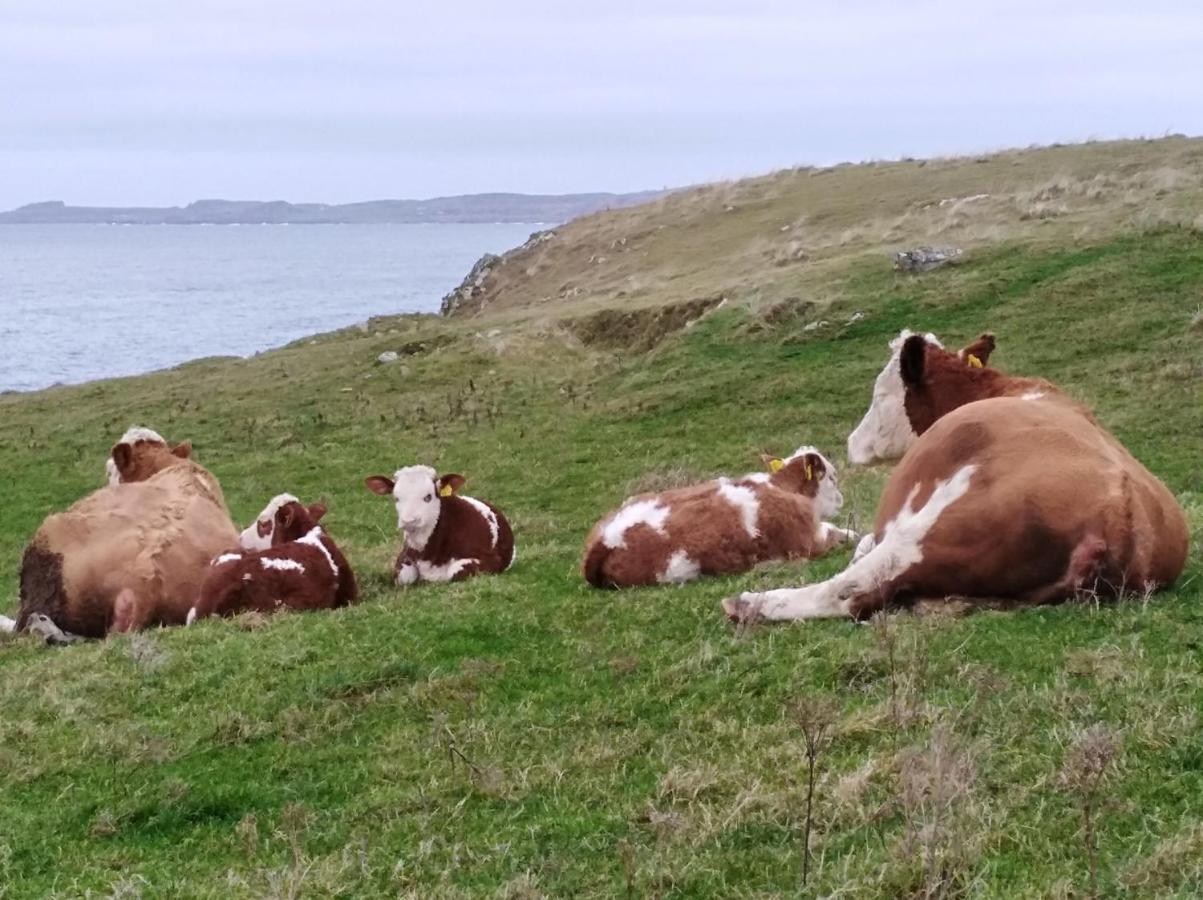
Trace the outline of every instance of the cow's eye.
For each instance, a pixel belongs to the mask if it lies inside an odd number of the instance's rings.
[[[424,502],[428,503],[432,501],[433,497],[433,495],[431,494],[427,494],[424,499]]]

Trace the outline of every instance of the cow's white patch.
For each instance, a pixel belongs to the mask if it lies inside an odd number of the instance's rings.
[[[897,578],[923,559],[922,542],[943,512],[967,493],[976,465],[959,468],[949,479],[938,482],[930,498],[918,511],[911,507],[919,490],[918,483],[913,487],[904,505],[895,518],[885,527],[881,541],[841,573],[824,582],[801,588],[776,590],[760,593],[744,593],[739,598],[750,610],[769,620],[787,620],[840,616],[849,614],[849,599],[868,593]]]
[[[446,582],[451,580],[468,565],[477,564],[479,560],[472,558],[460,558],[450,560],[445,564],[437,565],[421,560],[417,562],[418,571],[423,580],[434,582]]]
[[[669,509],[654,498],[632,502],[622,507],[604,527],[602,533],[602,541],[610,550],[625,547],[625,534],[631,528],[641,524],[647,525],[658,533],[664,534],[664,524],[669,514]]]
[[[185,626],[189,626],[193,624],[196,620],[197,616],[197,611],[196,607],[191,607],[186,617]]]
[[[305,571],[304,565],[298,561],[286,558],[262,557],[260,561],[262,568],[266,570],[295,571],[303,574]]]
[[[746,474],[740,481],[756,484],[765,484],[770,482],[772,476],[768,473],[758,472]]]
[[[820,522],[818,529],[820,543],[824,546],[832,547],[838,544],[857,539],[857,535],[854,531],[842,528],[831,523],[824,522]]]
[[[396,577],[396,583],[400,586],[406,586],[415,583],[418,579],[419,574],[417,566],[412,563],[405,563],[398,569]]]
[[[406,544],[420,551],[424,549],[438,522],[441,511],[441,499],[438,495],[436,480],[437,474],[433,468],[423,465],[414,465],[397,470],[394,475],[394,499],[398,517],[398,527],[404,533]]]
[[[661,583],[681,584],[696,579],[700,573],[700,565],[690,558],[684,550],[677,550],[670,557],[664,572],[656,579]]]
[[[1046,396],[1046,392],[1042,390],[1034,390],[1023,393],[1020,399],[1032,401],[1033,400],[1038,400]]]
[[[246,583],[250,583],[253,579],[251,573],[248,572],[243,574],[242,581]]]
[[[751,538],[757,538],[759,534],[758,525],[759,501],[754,491],[750,488],[733,484],[725,478],[720,478],[718,482],[718,494],[726,501],[733,506],[740,516],[743,527]]]
[[[159,434],[151,429],[138,426],[131,426],[124,434],[118,443],[123,443],[134,444],[140,442],[148,442],[166,445],[166,440]]]
[[[115,462],[111,456],[106,461],[106,475],[109,486],[115,486],[121,483],[119,471]]]
[[[871,532],[861,538],[854,552],[851,562],[854,563],[864,556],[876,546],[876,539],[874,534]]]
[[[312,546],[320,550],[323,555],[326,559],[335,577],[339,577],[339,569],[332,555],[321,540],[323,533],[322,527],[315,527],[295,542]]]
[[[491,546],[496,548],[499,538],[499,524],[495,513],[488,505],[474,498],[467,496],[461,496],[461,499],[471,504],[480,514],[485,519],[489,526],[491,535]]]
[[[11,633],[16,632],[16,621],[9,617],[0,615],[0,632]]]
[[[241,532],[239,539],[240,546],[246,550],[263,550],[271,547],[274,529],[275,517],[281,506],[291,502],[299,502],[295,496],[288,493],[282,493],[273,498],[259,515],[254,522]],[[266,527],[266,534],[260,534],[259,523],[264,523]]]
[[[848,438],[848,458],[854,464],[867,464],[877,459],[892,459],[901,457],[917,437],[911,425],[905,409],[905,390],[900,371],[900,358],[902,345],[913,333],[905,328],[889,345],[892,355],[876,379],[870,408]],[[944,346],[933,334],[927,333],[924,339],[938,347]]]
[[[211,563],[212,566],[217,566],[237,561],[242,559],[242,554],[238,553],[225,553],[215,558]]]

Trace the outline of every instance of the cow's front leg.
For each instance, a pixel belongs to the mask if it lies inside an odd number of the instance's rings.
[[[818,531],[819,549],[821,553],[827,552],[843,543],[857,540],[857,533],[849,529],[841,528],[831,523],[821,522]]]

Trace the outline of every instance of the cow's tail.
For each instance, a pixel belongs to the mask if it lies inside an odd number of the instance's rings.
[[[582,563],[582,573],[586,581],[591,585],[598,588],[610,588],[614,587],[613,583],[606,578],[603,573],[603,567],[611,551],[602,540],[595,540],[589,545]]]

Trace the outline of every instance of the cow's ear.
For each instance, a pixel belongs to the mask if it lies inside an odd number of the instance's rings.
[[[182,459],[189,459],[191,456],[192,446],[190,441],[183,441],[172,446],[170,450],[171,454]]]
[[[827,468],[823,458],[817,453],[811,452],[806,454],[803,459],[805,476],[807,481],[816,481],[821,479]]]
[[[384,496],[392,495],[395,485],[394,481],[386,476],[379,475],[376,475],[365,478],[365,484],[371,492]]]
[[[317,502],[308,506],[308,512],[312,519],[316,522],[321,520],[328,510],[327,506],[321,502]]]
[[[273,533],[273,537],[277,534],[279,534],[281,529],[287,529],[292,526],[295,518],[295,514],[291,503],[286,503],[277,510],[276,519],[277,531]]]
[[[978,339],[961,350],[958,355],[971,367],[980,368],[987,364],[990,356],[996,345],[995,336],[991,333],[983,333]]]
[[[759,456],[771,473],[776,473],[786,466],[784,460],[771,454],[763,453]]]
[[[466,480],[463,476],[453,473],[442,475],[438,480],[438,492],[440,497],[450,497],[464,486]]]
[[[905,385],[916,388],[923,385],[927,342],[922,335],[914,335],[907,338],[901,349],[900,358],[900,374]]]
[[[133,451],[131,445],[123,442],[117,444],[112,448],[111,455],[113,461],[119,473],[123,476],[129,472],[133,464]]]

